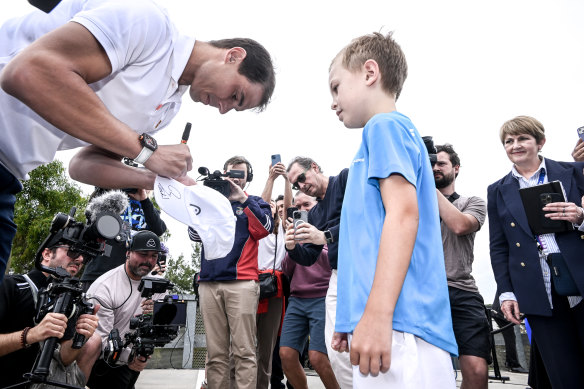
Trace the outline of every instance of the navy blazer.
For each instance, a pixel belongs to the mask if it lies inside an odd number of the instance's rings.
[[[499,292],[513,292],[518,300],[520,312],[551,317],[552,312],[546,292],[535,238],[531,232],[520,197],[518,180],[510,173],[488,187],[488,208],[491,262]],[[549,181],[560,180],[566,192],[567,200],[580,206],[584,192],[584,163],[557,162],[546,158],[545,162]],[[584,295],[584,233],[577,230],[556,234],[556,241],[571,273],[582,295]]]

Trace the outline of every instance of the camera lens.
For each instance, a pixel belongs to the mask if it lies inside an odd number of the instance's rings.
[[[98,216],[95,223],[95,227],[99,235],[107,239],[112,239],[116,237],[119,233],[121,229],[121,226],[119,221],[119,217],[109,214],[103,214]]]

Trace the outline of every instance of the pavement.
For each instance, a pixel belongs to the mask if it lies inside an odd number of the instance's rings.
[[[141,374],[135,386],[136,389],[200,389],[204,377],[204,370],[188,369],[146,369]],[[489,379],[488,389],[511,389],[515,388],[522,389],[528,388],[527,383],[528,376],[525,374],[508,372],[503,370],[500,375],[510,378],[504,383],[499,380]],[[320,389],[324,387],[317,374],[311,370],[306,370],[309,389]],[[457,371],[457,388],[459,388],[461,383],[461,376],[460,371]],[[492,370],[488,374],[493,375]]]

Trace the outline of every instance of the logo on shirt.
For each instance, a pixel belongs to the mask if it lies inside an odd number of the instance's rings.
[[[191,203],[192,204],[188,204],[194,209],[195,215],[199,215],[201,211],[201,208],[200,207],[196,205]]]
[[[360,163],[364,162],[364,158],[357,158],[353,160],[352,164]]]
[[[242,215],[243,213],[243,208],[239,207],[237,207],[235,212],[237,216],[238,215]]]

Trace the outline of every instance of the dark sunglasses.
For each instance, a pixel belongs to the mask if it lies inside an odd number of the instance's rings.
[[[56,245],[58,246],[54,246],[50,249],[57,248],[67,248],[67,256],[71,258],[71,259],[75,259],[84,254],[81,252],[73,249],[69,246],[67,245]]]
[[[292,184],[292,189],[297,190],[301,189],[300,188],[298,184],[300,183],[304,183],[306,179],[306,174],[305,174],[309,169],[310,171],[310,167],[308,167],[308,168],[304,170],[304,172],[299,175],[296,180],[297,181]]]

